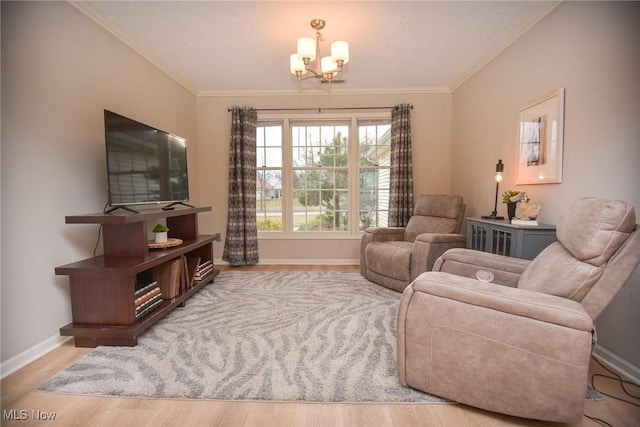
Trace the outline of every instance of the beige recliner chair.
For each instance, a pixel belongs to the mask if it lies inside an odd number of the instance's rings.
[[[422,195],[417,198],[413,214],[406,227],[370,227],[365,230],[361,240],[360,273],[369,280],[384,286],[401,292],[420,274],[431,269],[436,259],[447,250],[456,247],[466,247],[466,238],[459,233],[466,207],[461,196],[455,195]]]
[[[447,251],[434,265],[434,271],[422,274],[403,292],[398,315],[398,361],[399,377],[402,384],[472,406],[511,415],[548,421],[573,422],[582,418],[587,383],[590,355],[595,344],[594,321],[634,271],[640,260],[640,236],[633,207],[625,202],[584,197],[573,203],[556,224],[558,241],[550,245],[533,260],[529,261],[464,249]]]

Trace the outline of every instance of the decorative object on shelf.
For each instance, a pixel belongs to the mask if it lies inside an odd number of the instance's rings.
[[[519,110],[519,135],[517,151],[518,155],[516,167],[516,185],[531,184],[562,183],[563,139],[564,88],[560,88],[533,101]]]
[[[536,202],[518,202],[516,208],[515,215],[515,219],[520,220],[536,220],[539,214],[540,210],[540,204]]]
[[[161,242],[159,243],[154,240],[148,242],[148,248],[151,249],[164,249],[172,247],[179,246],[183,244],[183,240],[182,239],[174,238],[168,238],[166,242]]]
[[[292,74],[296,75],[297,81],[305,80],[311,78],[315,78],[324,83],[344,82],[344,80],[333,79],[337,74],[342,72],[344,64],[349,63],[349,54],[348,43],[345,41],[336,41],[331,44],[331,56],[327,56],[320,58],[320,41],[325,40],[320,32],[325,26],[325,21],[321,19],[313,19],[310,23],[311,27],[316,30],[315,41],[313,37],[303,37],[298,39],[297,44],[297,53],[290,55],[290,69]],[[310,66],[313,61],[315,61],[315,67]]]
[[[496,182],[495,198],[494,203],[494,209],[491,214],[492,215],[486,216],[482,216],[483,219],[501,220],[505,218],[502,216],[497,216],[497,204],[499,188],[499,184],[502,180],[503,176],[502,175],[504,169],[504,165],[500,158],[496,166],[496,174],[494,178]]]
[[[524,192],[520,192],[513,190],[508,190],[503,193],[502,198],[503,203],[507,204],[508,218],[510,222],[516,215],[516,206],[518,202],[526,203],[531,199]]]
[[[511,224],[513,225],[530,226],[537,226],[539,225],[537,221],[538,220],[526,219],[519,219],[515,218],[511,220]]]
[[[135,316],[136,319],[140,319],[152,312],[162,304],[162,291],[155,280],[150,283],[140,285],[136,284],[136,290],[134,294]]]
[[[509,202],[507,204],[508,220],[511,221],[515,216],[515,214],[517,202]]]
[[[168,240],[168,234],[169,228],[162,224],[158,223],[154,226],[154,227],[152,231],[154,233],[155,239],[155,243],[166,243]]]

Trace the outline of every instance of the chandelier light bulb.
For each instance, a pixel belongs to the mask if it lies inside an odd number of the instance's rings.
[[[316,51],[315,40],[311,37],[303,37],[298,39],[297,44],[297,54],[300,59],[308,58],[307,63],[316,59]]]
[[[502,172],[497,172],[495,176],[495,181],[499,183],[500,182],[502,181],[503,177]]]
[[[321,59],[321,69],[323,74],[327,74],[332,71],[334,76],[335,75],[335,71],[337,67],[334,58],[330,56],[326,56]]]
[[[331,44],[331,55],[336,61],[342,60],[344,65],[349,62],[349,52],[348,43],[345,41],[337,41]]]
[[[290,57],[290,69],[292,74],[296,74],[298,73],[302,74],[306,73],[305,65],[303,61],[303,60],[298,57],[298,54],[292,54]]]

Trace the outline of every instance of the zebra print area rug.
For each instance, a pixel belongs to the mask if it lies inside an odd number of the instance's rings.
[[[397,402],[442,403],[446,400],[401,386],[397,378],[396,355],[396,315],[401,294],[373,284],[356,273],[330,272],[225,272],[187,301],[185,308],[176,309],[140,337],[137,347],[99,347],[47,381],[39,390],[60,393],[146,398],[332,402]]]

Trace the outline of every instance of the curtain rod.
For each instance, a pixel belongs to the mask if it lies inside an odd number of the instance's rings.
[[[261,109],[256,107],[255,111],[317,111],[319,114],[323,111],[328,111],[351,110],[391,110],[396,107],[333,107],[321,108],[323,107],[313,108],[308,107],[306,108],[265,108]],[[232,112],[232,108],[228,108],[228,112]],[[410,109],[413,109],[413,105],[409,104]]]

